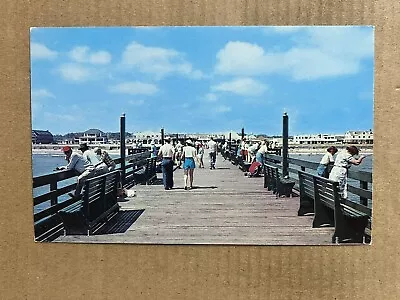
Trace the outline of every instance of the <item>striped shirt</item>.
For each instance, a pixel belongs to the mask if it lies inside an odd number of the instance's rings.
[[[106,151],[102,150],[101,153],[101,161],[105,163],[108,167],[115,167],[115,163]]]

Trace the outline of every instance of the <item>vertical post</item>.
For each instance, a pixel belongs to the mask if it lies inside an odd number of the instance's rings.
[[[55,193],[57,190],[57,180],[55,177],[52,182],[50,184],[50,192],[54,191]],[[51,198],[51,206],[56,205],[58,201],[58,197],[56,195],[52,195]]]
[[[176,137],[176,144],[177,144],[179,140],[179,136],[177,132]]]
[[[162,128],[161,131],[161,144],[164,145],[164,128]]]
[[[120,148],[121,168],[121,182],[123,186],[125,182],[125,156],[126,158],[125,149],[125,113],[123,113],[120,118]]]
[[[368,199],[360,196],[360,204],[365,205],[363,206],[368,206]],[[368,188],[368,182],[362,181],[360,181],[360,188],[367,190]]]
[[[288,170],[289,165],[288,160],[288,116],[286,112],[283,115],[283,132],[282,136],[283,140],[282,159],[282,174],[283,176],[287,176],[289,175]]]
[[[232,135],[230,131],[229,133],[229,149],[231,149],[232,139]]]
[[[241,133],[242,140],[244,140],[245,135],[244,130],[244,128],[242,128]]]

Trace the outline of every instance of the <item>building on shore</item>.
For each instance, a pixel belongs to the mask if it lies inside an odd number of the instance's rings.
[[[347,131],[344,136],[344,143],[351,144],[373,144],[373,133],[371,129],[367,131]]]
[[[52,133],[47,130],[32,130],[32,144],[50,144],[54,143],[54,138]]]
[[[105,133],[98,129],[90,129],[86,131],[85,131],[82,136],[79,137],[79,143],[96,144],[106,144],[109,142]]]
[[[295,145],[316,145],[335,144],[342,143],[344,139],[344,135],[328,134],[311,134],[307,135],[297,135],[293,136],[293,141],[291,142]]]

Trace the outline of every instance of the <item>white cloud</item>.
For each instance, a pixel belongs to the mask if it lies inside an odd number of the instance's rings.
[[[86,46],[78,46],[74,48],[69,52],[69,57],[73,60],[80,63],[102,64],[106,64],[110,63],[111,59],[111,54],[106,51],[104,51],[90,52],[90,48]]]
[[[294,46],[288,50],[279,52],[273,51],[267,51],[259,45],[245,42],[235,41],[228,42],[217,54],[217,63],[215,69],[216,73],[225,75],[242,76],[255,76],[269,74],[282,74],[287,75],[296,80],[312,80],[327,77],[356,74],[361,70],[362,60],[373,58],[373,34],[371,30],[365,30],[365,28],[355,27],[331,26],[333,27],[307,27],[301,28],[301,38],[296,41]],[[296,29],[282,29],[293,32]]]
[[[58,70],[62,77],[66,80],[76,82],[83,82],[88,80],[93,79],[94,75],[93,71],[90,69],[81,65],[72,63],[68,63],[66,64],[62,64],[59,68]]]
[[[231,107],[224,105],[219,105],[221,106],[217,106],[215,109],[215,112],[219,113],[223,113],[231,111]]]
[[[195,79],[200,79],[205,77],[201,71],[193,69],[192,64],[185,59],[183,54],[173,49],[162,48],[158,47],[148,47],[132,41],[125,49],[122,55],[122,63],[123,67],[137,69],[143,73],[155,75],[156,78],[162,78],[171,74],[180,74]]]
[[[208,102],[214,102],[218,100],[218,98],[216,94],[212,93],[209,93],[205,95],[204,99]]]
[[[210,88],[214,91],[229,92],[237,94],[243,96],[259,96],[263,94],[267,89],[266,85],[256,80],[249,78],[239,78],[226,82],[221,83]]]
[[[79,120],[80,120],[81,117],[77,115],[65,114],[58,113],[44,112],[44,118],[45,118],[50,121],[60,121],[75,122]]]
[[[113,93],[118,93],[134,95],[152,95],[158,92],[158,89],[156,85],[147,83],[140,82],[136,81],[137,82],[126,82],[115,85],[110,87],[109,91]]]
[[[55,97],[51,92],[46,89],[33,89],[31,92],[31,96],[36,99],[39,98],[55,98]]]
[[[44,45],[39,43],[31,43],[31,58],[34,59],[38,60],[41,59],[48,59],[50,60],[56,58],[58,54],[56,51],[51,50]]]
[[[141,100],[130,100],[128,103],[135,106],[140,106],[144,104],[145,103],[143,99],[139,99]]]

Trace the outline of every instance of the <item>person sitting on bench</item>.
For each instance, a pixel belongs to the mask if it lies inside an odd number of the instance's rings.
[[[96,172],[96,175],[101,175],[107,173],[108,169],[107,165],[103,162],[98,159],[95,153],[91,150],[89,148],[87,144],[88,143],[81,143],[78,149],[83,153],[83,157],[87,159],[95,168]]]
[[[69,163],[65,166],[57,167],[56,170],[74,170],[78,175],[76,188],[74,194],[70,193],[69,195],[76,198],[80,197],[81,192],[85,181],[90,178],[95,176],[96,172],[94,166],[85,158],[81,155],[77,153],[72,151],[72,149],[68,146],[63,146],[62,150],[66,156],[66,159]]]
[[[114,170],[116,166],[115,162],[113,160],[109,155],[107,151],[103,150],[98,147],[95,147],[93,150],[95,154],[100,156],[100,160],[107,165],[108,170],[109,172]]]

